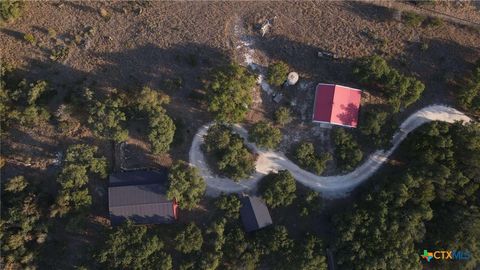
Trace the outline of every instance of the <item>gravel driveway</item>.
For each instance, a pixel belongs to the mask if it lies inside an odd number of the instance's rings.
[[[388,158],[406,137],[411,132],[425,123],[432,121],[442,121],[452,123],[456,121],[460,121],[469,122],[471,119],[461,112],[453,108],[441,105],[433,105],[424,108],[412,114],[401,124],[399,129],[392,139],[393,146],[388,150],[378,150],[369,156],[367,160],[353,171],[345,175],[329,176],[324,177],[313,174],[299,167],[285,156],[284,153],[266,150],[259,148],[254,144],[247,141],[248,134],[246,130],[239,125],[234,126],[234,130],[244,138],[248,146],[258,154],[258,158],[256,164],[256,172],[250,178],[235,182],[230,179],[213,175],[209,168],[204,155],[200,148],[203,143],[205,134],[212,123],[202,126],[195,135],[189,153],[190,164],[197,167],[207,184],[207,195],[212,196],[217,196],[221,193],[237,193],[253,191],[255,190],[259,180],[265,175],[272,171],[276,171],[286,169],[291,172],[297,181],[310,188],[321,193],[325,198],[335,198],[347,196],[349,192],[372,176]]]

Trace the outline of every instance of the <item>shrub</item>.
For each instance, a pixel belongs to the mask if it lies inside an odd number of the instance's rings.
[[[225,68],[217,71],[212,75],[213,79],[207,86],[207,96],[209,100],[209,106],[208,110],[216,115],[216,119],[221,122],[233,123],[242,121],[245,117],[247,112],[253,101],[252,90],[255,85],[256,81],[255,77],[244,67],[235,64],[231,64]]]
[[[351,134],[346,132],[343,128],[337,128],[332,131],[331,137],[335,145],[335,152],[334,152],[338,167],[344,171],[351,170],[356,167],[361,160],[362,160],[363,154],[359,147],[357,143]]]
[[[250,175],[255,171],[255,157],[245,146],[243,138],[233,132],[227,125],[217,124],[210,127],[205,137],[204,149],[207,153],[211,153],[214,156],[217,168],[221,173],[230,178],[237,180],[248,177]]]
[[[425,18],[425,17],[419,14],[412,12],[404,12],[402,17],[403,17],[404,22],[409,26],[412,27],[418,27],[424,22]]]
[[[255,142],[258,146],[270,149],[276,149],[282,138],[281,130],[273,126],[269,123],[261,121],[253,125],[253,126],[249,133],[249,141]]]
[[[36,43],[36,38],[32,35],[34,34],[28,33],[24,35],[24,40],[33,45],[37,44]]]
[[[180,208],[189,210],[193,209],[197,206],[204,194],[206,187],[205,181],[200,175],[198,169],[189,165],[187,162],[179,160],[171,167],[169,175],[169,184],[167,194],[168,199],[175,199],[178,203]]]
[[[430,27],[438,27],[443,25],[443,20],[437,17],[429,17],[426,21],[427,26]]]
[[[223,216],[228,219],[238,219],[241,206],[241,203],[237,195],[234,194],[230,195],[226,195],[224,194],[218,198],[215,202],[215,206],[221,210],[223,211]]]
[[[58,61],[65,60],[69,54],[70,50],[68,47],[64,46],[56,46],[51,52],[50,59],[54,61]]]
[[[289,108],[285,107],[280,107],[275,113],[275,122],[279,125],[284,126],[292,121],[291,111]]]
[[[172,260],[171,256],[163,252],[164,244],[158,237],[147,230],[147,226],[141,225],[135,225],[129,221],[115,228],[108,233],[107,238],[99,251],[95,256],[99,263],[103,264],[106,269],[151,269],[168,270],[172,269]]]
[[[282,170],[277,173],[271,173],[264,177],[260,184],[260,192],[262,197],[265,201],[270,207],[275,208],[281,206],[287,206],[291,204],[295,198],[296,184],[295,180],[289,171],[285,170]]]
[[[175,134],[176,127],[172,119],[167,115],[163,113],[159,113],[159,114],[151,116],[149,120],[149,130],[148,138],[152,146],[152,152],[155,154],[160,154],[167,153],[169,150]]]
[[[354,74],[359,78],[360,82],[371,85],[375,88],[385,97],[387,101],[393,108],[395,112],[410,105],[419,99],[425,88],[425,85],[420,81],[413,77],[409,77],[402,74],[397,70],[389,67],[385,59],[377,55],[373,55],[373,56],[360,59],[356,64],[354,70]]]
[[[304,142],[299,145],[296,149],[294,155],[295,160],[299,163],[300,166],[315,173],[319,175],[322,174],[326,167],[327,162],[332,159],[331,155],[328,153],[324,153],[318,156],[315,152],[314,146],[312,143]]]
[[[289,70],[289,68],[287,64],[283,62],[280,61],[273,64],[268,67],[267,78],[266,76],[267,82],[271,85],[275,86],[279,86],[281,85],[286,81]]]
[[[203,242],[203,238],[201,230],[192,222],[185,228],[185,230],[178,234],[174,239],[176,244],[175,249],[185,254],[200,250],[202,246]]]
[[[123,105],[121,100],[117,98],[107,98],[104,102],[96,101],[90,109],[90,115],[88,119],[88,123],[90,124],[95,135],[101,138],[112,140],[116,142],[120,142],[128,140],[128,131],[124,127],[125,122],[127,119],[125,113],[121,110],[123,109]]]
[[[1,21],[4,21],[9,22],[14,20],[18,18],[21,14],[24,7],[25,3],[24,1],[10,0],[3,0],[1,1],[0,2],[0,17]]]

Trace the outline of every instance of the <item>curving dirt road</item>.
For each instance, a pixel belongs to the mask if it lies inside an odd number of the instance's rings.
[[[393,146],[388,150],[378,150],[369,156],[367,160],[353,171],[345,175],[329,176],[318,176],[302,169],[292,162],[281,152],[270,151],[259,148],[254,144],[247,141],[247,131],[239,125],[234,126],[235,131],[239,133],[246,141],[248,146],[258,153],[258,159],[256,165],[256,173],[249,178],[239,182],[235,182],[227,178],[223,178],[212,174],[206,162],[205,157],[200,148],[203,143],[205,134],[212,123],[202,126],[198,131],[194,138],[189,154],[190,163],[199,169],[207,184],[207,195],[212,196],[218,196],[221,192],[228,193],[237,193],[255,190],[258,182],[262,177],[272,171],[276,171],[286,169],[292,173],[296,180],[316,191],[321,192],[324,197],[331,198],[346,196],[350,191],[373,175],[407,136],[411,132],[423,124],[432,121],[442,121],[452,123],[456,121],[460,121],[469,122],[471,119],[461,112],[453,108],[441,105],[433,105],[424,108],[412,114],[401,124],[399,129],[392,139]]]

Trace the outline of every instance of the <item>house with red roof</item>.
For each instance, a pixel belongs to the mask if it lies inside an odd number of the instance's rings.
[[[313,122],[344,126],[347,127],[357,127],[358,121],[358,117],[361,99],[361,90],[340,85],[319,83],[316,88],[313,113]]]

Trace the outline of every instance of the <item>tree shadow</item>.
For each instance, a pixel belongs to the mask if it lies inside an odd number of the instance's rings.
[[[81,4],[81,2],[71,1],[64,1],[63,3],[67,6],[68,6],[78,11],[80,11],[93,14],[100,16],[99,11],[94,8],[93,7]]]
[[[277,61],[284,61],[296,71],[310,79],[317,81],[332,82],[340,82],[344,84],[347,82],[353,83],[353,79],[351,69],[352,60],[348,59],[327,59],[318,57],[318,52],[325,49],[290,40],[283,36],[276,35],[265,37],[256,41],[258,48],[270,58]]]
[[[24,36],[25,34],[18,31],[13,30],[4,28],[3,27],[0,31],[1,31],[5,34],[10,36],[20,41],[24,41]]]
[[[340,106],[342,110],[342,113],[336,115],[341,122],[345,125],[349,125],[351,126],[357,123],[358,121],[358,116],[359,106],[356,105],[350,102],[347,106],[343,105]]]
[[[345,2],[344,1],[343,5],[347,10],[357,15],[363,19],[370,21],[385,22],[391,21],[393,18],[394,10],[381,6],[371,4],[367,2],[353,1]]]

